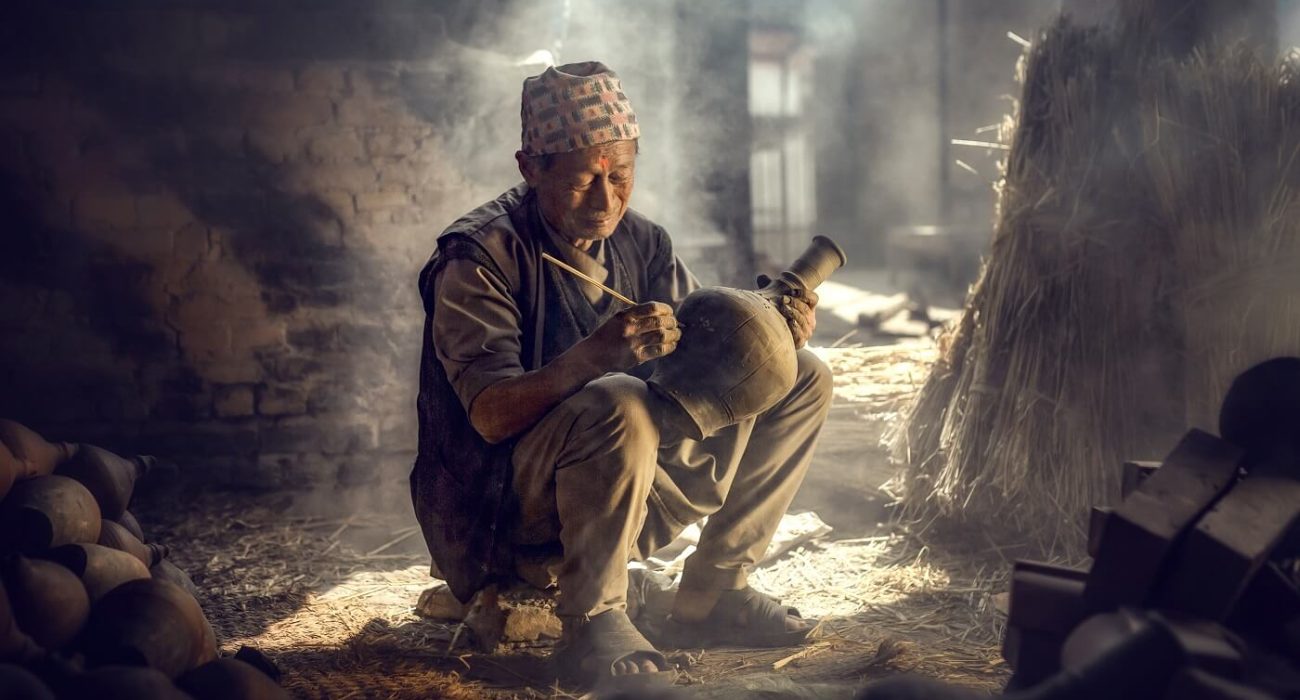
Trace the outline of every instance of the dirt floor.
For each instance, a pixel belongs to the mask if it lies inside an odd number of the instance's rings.
[[[413,612],[419,593],[435,583],[428,575],[428,560],[407,503],[398,492],[385,507],[346,517],[346,498],[329,508],[329,497],[210,493],[145,501],[142,516],[149,538],[170,544],[174,560],[189,572],[206,595],[202,602],[227,653],[249,644],[268,654],[284,672],[284,686],[304,698],[505,698],[576,697],[572,691],[556,685],[545,660],[550,643],[513,646],[491,654],[474,653],[462,644],[449,650],[457,626],[423,619]],[[825,622],[818,638],[805,648],[778,650],[678,650],[669,656],[682,670],[680,683],[700,689],[735,688],[737,698],[763,683],[826,684],[823,697],[849,696],[856,685],[888,675],[911,671],[979,689],[996,689],[1008,673],[997,652],[1001,621],[990,600],[1005,582],[1009,553],[972,541],[929,541],[910,527],[891,520],[882,486],[892,475],[879,441],[924,376],[935,350],[927,340],[897,346],[819,350],[836,373],[836,398],[815,466],[795,508],[813,509],[836,530],[828,537],[800,548],[753,575],[753,583]]]

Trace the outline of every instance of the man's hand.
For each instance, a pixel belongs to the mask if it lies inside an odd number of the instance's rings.
[[[671,307],[660,302],[650,302],[627,308],[611,317],[580,343],[583,356],[606,371],[625,371],[643,363],[669,354],[675,350],[681,334]]]
[[[804,347],[813,334],[816,327],[815,308],[819,298],[815,291],[798,289],[774,299],[781,313],[785,316],[791,331],[796,348]]]

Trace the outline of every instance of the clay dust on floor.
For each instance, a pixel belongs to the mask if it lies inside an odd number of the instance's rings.
[[[170,544],[176,562],[189,571],[204,593],[203,604],[227,653],[249,644],[271,656],[284,672],[283,684],[298,698],[571,697],[574,693],[556,685],[546,665],[549,642],[514,646],[494,654],[473,653],[462,644],[450,649],[456,626],[418,618],[413,609],[420,592],[434,583],[428,574],[428,560],[407,503],[394,502],[384,513],[331,518],[317,503],[307,515],[293,496],[208,493],[179,508],[145,507],[149,537]],[[989,598],[1004,587],[1007,563],[999,551],[964,542],[926,543],[902,524],[864,524],[832,507],[817,512],[838,528],[828,539],[799,548],[753,575],[752,583],[823,622],[817,639],[802,648],[774,650],[680,650],[669,655],[682,668],[682,684],[718,684],[751,675],[779,673],[801,683],[855,684],[900,672],[914,672],[985,690],[1003,684],[1007,673],[997,651],[1001,620]],[[874,490],[862,500],[883,499],[875,489],[890,476],[874,443],[921,379],[933,348],[921,343],[901,347],[820,350],[837,374],[836,402],[815,470],[823,478]]]

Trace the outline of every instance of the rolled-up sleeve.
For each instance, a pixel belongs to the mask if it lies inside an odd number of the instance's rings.
[[[435,300],[431,324],[432,344],[451,384],[467,413],[478,394],[491,385],[524,373],[521,361],[521,315],[505,283],[480,264],[468,259],[448,260],[434,281]]]

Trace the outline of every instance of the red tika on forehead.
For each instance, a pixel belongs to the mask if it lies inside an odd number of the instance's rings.
[[[641,133],[635,115],[616,74],[601,63],[588,62],[549,68],[542,74],[525,80],[522,95],[522,150],[530,155],[566,152],[614,141],[638,139]]]

